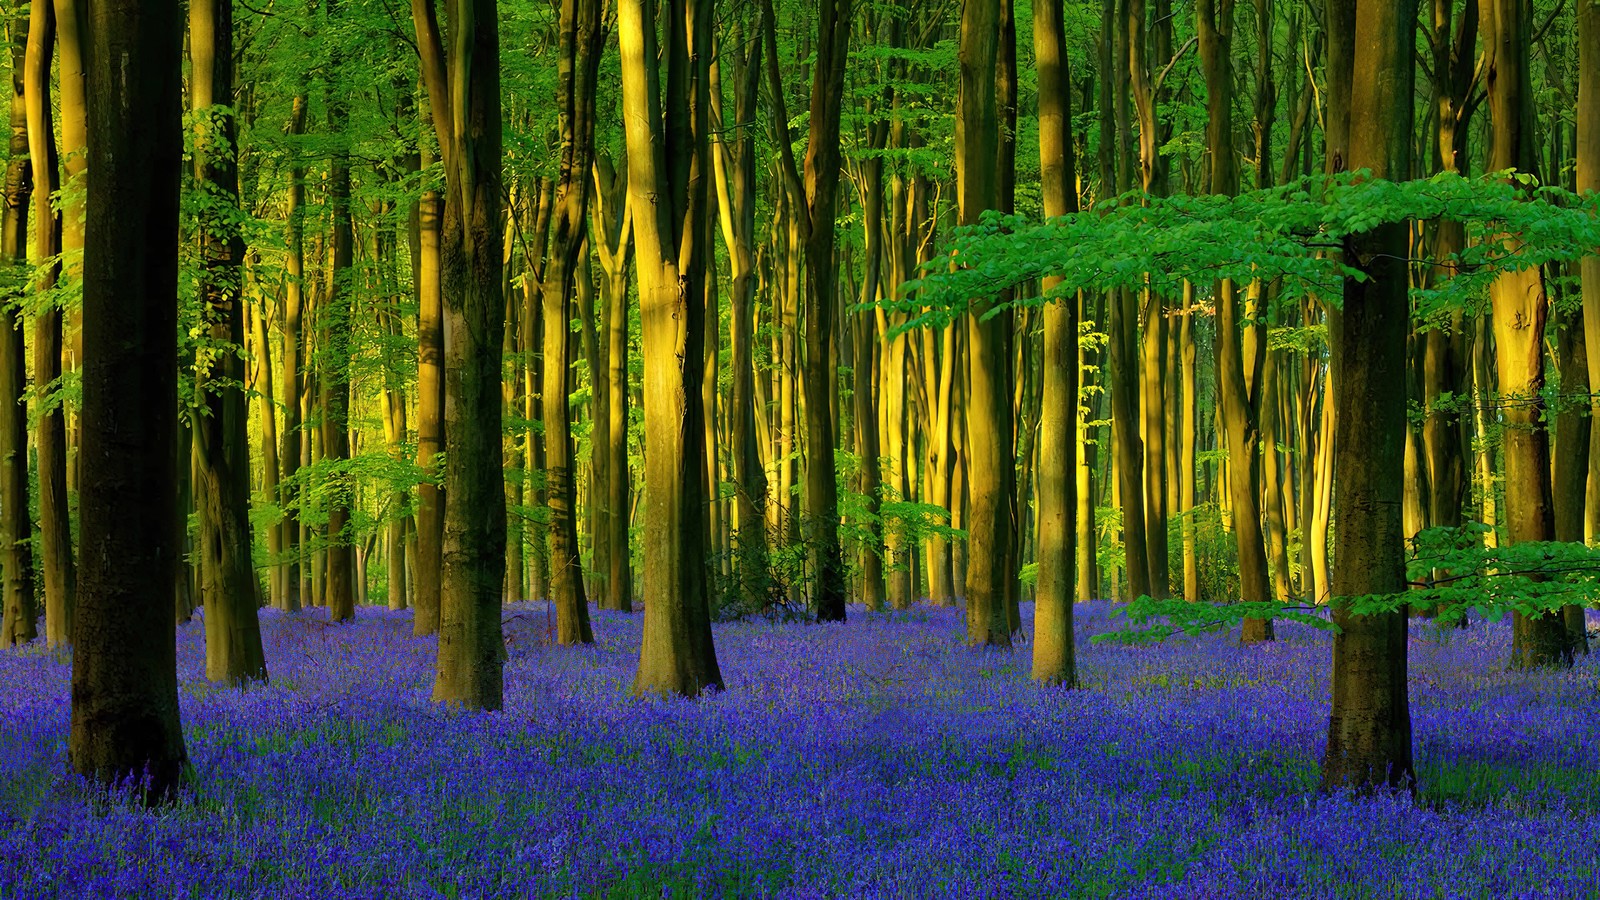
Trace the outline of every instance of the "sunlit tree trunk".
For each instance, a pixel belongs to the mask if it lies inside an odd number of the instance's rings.
[[[1578,2],[1577,9],[1579,58],[1578,71],[1578,101],[1576,119],[1576,189],[1580,191],[1600,191],[1600,6],[1593,2]],[[1584,257],[1580,265],[1586,354],[1591,390],[1600,379],[1600,254]],[[1592,523],[1600,518],[1600,397],[1596,397],[1591,408],[1591,437],[1588,479],[1588,517]],[[1569,611],[1566,615],[1569,638],[1577,652],[1589,651],[1582,614]]]
[[[703,553],[702,430],[698,418],[704,307],[703,279],[706,256],[695,218],[706,214],[706,158],[711,9],[706,0],[669,0],[662,22],[666,43],[658,57],[655,27],[657,4],[648,0],[619,0],[618,13],[623,107],[641,312],[644,366],[646,532],[643,594],[648,599],[639,667],[632,690],[639,695],[672,694],[693,697],[723,684],[712,640]],[[661,62],[666,64],[665,97],[661,97]]]
[[[74,770],[107,785],[129,777],[142,778],[147,802],[169,798],[185,767],[186,753],[179,724],[173,610],[177,409],[176,309],[181,131],[181,42],[184,24],[173,0],[93,0],[90,15],[88,167],[84,264],[84,364],[83,373],[80,597],[74,624],[69,757]]]
[[[259,587],[252,560],[253,538],[249,516],[250,499],[248,426],[249,410],[244,388],[244,361],[238,352],[244,345],[243,238],[225,213],[201,216],[199,292],[211,347],[198,351],[195,374],[205,404],[191,419],[199,526],[201,598],[205,608],[207,678],[232,685],[268,678],[257,615]],[[191,0],[189,12],[191,113],[195,124],[193,159],[196,183],[222,210],[238,208],[237,121],[233,112],[233,28],[231,0]]]
[[[61,249],[62,221],[54,196],[59,186],[58,166],[50,92],[51,54],[56,38],[55,10],[48,2],[31,3],[25,67],[27,117],[34,193],[34,259],[41,270],[37,288],[44,294],[56,287],[61,265],[54,261]],[[67,440],[63,405],[52,404],[39,410],[35,432],[38,480],[39,538],[45,597],[46,642],[51,647],[69,642],[76,591],[76,582],[67,487]],[[53,391],[62,373],[63,319],[59,305],[54,300],[34,314],[33,379],[37,391]]]
[[[1545,383],[1545,326],[1550,308],[1540,267],[1500,274],[1490,286],[1505,468],[1507,538],[1510,543],[1553,540],[1555,536],[1548,425],[1542,393]],[[1485,0],[1482,10],[1485,82],[1492,123],[1490,170],[1535,171],[1531,78],[1529,68],[1532,21],[1524,0]],[[1519,667],[1571,665],[1573,654],[1560,613],[1527,616],[1513,612],[1513,663]],[[1514,246],[1520,239],[1502,234],[1495,239]]]
[[[1265,340],[1246,335],[1247,324],[1238,285],[1224,279],[1217,287],[1218,392],[1230,466],[1229,495],[1238,560],[1241,598],[1249,603],[1272,599],[1260,509],[1261,475],[1259,408],[1264,370]],[[1208,96],[1207,142],[1211,150],[1210,191],[1229,195],[1238,191],[1239,179],[1231,120],[1233,77],[1231,54],[1233,15],[1233,0],[1197,0],[1196,9],[1202,66],[1205,71]],[[1271,619],[1245,619],[1241,636],[1245,643],[1269,641],[1274,637]]]
[[[601,532],[596,538],[605,567],[604,588],[598,601],[602,608],[624,611],[632,610],[632,568],[629,535],[632,482],[628,453],[629,387],[628,352],[628,269],[633,251],[632,214],[627,201],[625,173],[618,173],[609,160],[602,155],[595,166],[596,189],[591,244],[596,247],[603,273],[604,323],[606,371],[603,383],[596,384],[607,395],[605,420],[596,422],[596,442],[602,446],[606,461],[606,493],[602,501]]]
[[[967,471],[970,478],[966,591],[967,640],[970,645],[1010,647],[1011,637],[1007,611],[1008,581],[1017,575],[1006,568],[1013,537],[1011,492],[1014,488],[1011,431],[1011,405],[1006,374],[1010,363],[1006,353],[1011,322],[1010,314],[996,315],[985,321],[979,317],[986,305],[978,297],[979,307],[965,318],[968,366],[966,405]],[[994,73],[999,41],[1000,0],[967,0],[962,9],[960,40],[960,95],[958,103],[956,152],[961,223],[976,224],[982,212],[997,207],[998,116]]]
[[[1073,611],[1075,585],[1078,445],[1078,297],[1061,298],[1043,309],[1044,342],[1038,480],[1039,523],[1032,678],[1039,682],[1073,687],[1077,682]],[[1046,217],[1074,214],[1078,208],[1070,106],[1071,87],[1062,0],[1035,0],[1033,13],[1034,45],[1039,87],[1039,138],[1042,197]],[[1053,278],[1044,284],[1047,291],[1055,284]]]
[[[547,487],[550,504],[550,598],[557,611],[557,640],[561,644],[593,643],[576,528],[574,457],[568,405],[572,389],[570,324],[578,253],[584,249],[594,150],[595,84],[604,37],[599,0],[563,0],[560,10],[561,95],[561,172],[554,192],[553,233],[543,283],[544,348],[544,414]]]
[[[26,356],[22,331],[17,320],[18,296],[6,296],[0,316],[0,398],[0,491],[0,539],[4,544],[4,572],[3,609],[0,613],[0,647],[11,647],[33,641],[37,633],[29,491],[27,413],[24,401],[26,389]],[[29,134],[24,75],[24,50],[30,23],[18,6],[8,22],[12,53],[9,160],[6,166],[2,209],[0,213],[0,264],[20,273],[27,265],[26,225],[33,178],[29,163]],[[14,284],[26,283],[19,277]]]
[[[439,627],[444,506],[446,500],[435,461],[444,448],[444,363],[443,304],[440,249],[442,202],[437,190],[425,190],[418,201],[418,237],[419,257],[415,287],[418,305],[417,449],[418,463],[431,477],[418,484],[416,552],[413,583],[414,633],[420,635],[436,633]],[[431,143],[432,115],[427,103],[423,105],[423,133],[419,140],[420,166],[425,172],[434,160]]]
[[[503,704],[503,648],[500,595],[504,578],[506,533],[500,390],[503,341],[501,178],[501,123],[498,20],[494,0],[460,0],[448,6],[450,51],[446,53],[431,0],[413,0],[412,12],[428,95],[446,172],[445,203],[440,252],[443,298],[445,401],[445,511],[440,598],[439,647],[433,698],[444,704],[496,710]]]
[[[284,420],[278,455],[281,472],[278,502],[284,509],[284,517],[279,526],[282,561],[280,577],[284,586],[283,595],[274,597],[275,604],[285,611],[297,611],[311,598],[303,596],[302,587],[305,568],[300,537],[301,529],[298,512],[299,480],[303,439],[301,399],[304,388],[303,364],[306,357],[303,328],[305,304],[304,233],[305,169],[297,164],[290,169],[286,200],[287,244],[279,386],[283,394]],[[307,102],[304,93],[293,97],[289,132],[293,137],[304,133]]]
[[[735,127],[732,136],[718,139],[715,150],[720,223],[731,274],[729,305],[731,358],[729,418],[731,480],[736,486],[733,540],[738,582],[745,591],[754,594],[765,592],[767,480],[761,457],[756,426],[754,349],[756,205],[756,167],[755,120],[761,73],[761,37],[744,40],[742,32],[735,32],[728,54],[733,63],[734,104],[732,121],[721,116],[721,128]],[[713,109],[720,110],[719,92],[712,92]]]

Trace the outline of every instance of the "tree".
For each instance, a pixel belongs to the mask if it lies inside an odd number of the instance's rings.
[[[1490,286],[1495,342],[1495,357],[1504,422],[1503,445],[1505,467],[1507,538],[1512,543],[1555,539],[1549,439],[1542,393],[1545,383],[1545,326],[1550,308],[1540,267],[1501,274]],[[1484,0],[1482,8],[1485,81],[1492,122],[1490,170],[1533,174],[1536,163],[1532,117],[1532,87],[1528,61],[1532,37],[1529,7],[1523,0]],[[1513,621],[1513,663],[1519,667],[1571,665],[1572,651],[1561,615],[1554,613],[1532,617],[1516,612]],[[1520,238],[1501,234],[1495,239],[1515,245]]]
[[[5,404],[0,425],[0,484],[0,526],[4,544],[4,587],[0,617],[0,647],[12,647],[32,641],[37,635],[29,504],[27,412],[23,397],[26,386],[26,354],[13,297],[7,296],[0,321],[0,389],[0,403]],[[23,54],[27,20],[17,13],[9,21],[12,43],[12,89],[9,154],[4,183],[4,208],[0,220],[0,263],[17,271],[27,265],[25,235],[31,179],[25,97]]]
[[[446,176],[440,257],[444,342],[445,505],[440,598],[439,647],[433,698],[445,704],[496,710],[503,704],[503,646],[500,612],[505,566],[505,489],[503,472],[500,381],[505,311],[502,292],[501,131],[498,19],[494,0],[458,0],[447,7],[451,51],[447,56],[432,0],[412,0],[412,11],[423,75]]]
[[[1404,610],[1356,616],[1343,598],[1400,593],[1406,585],[1401,509],[1407,397],[1394,387],[1403,382],[1406,363],[1408,223],[1384,224],[1347,239],[1343,258],[1362,273],[1345,279],[1341,326],[1332,344],[1338,425],[1334,438],[1334,620],[1341,630],[1334,638],[1332,696],[1327,747],[1322,766],[1323,789],[1410,787],[1414,781],[1407,683],[1407,636]],[[1349,113],[1349,164],[1381,178],[1402,178],[1410,173],[1415,0],[1335,0],[1355,3],[1353,79]],[[1329,16],[1334,29],[1349,21],[1336,14]]]
[[[1576,189],[1580,191],[1600,191],[1600,6],[1593,2],[1578,2],[1577,7],[1579,58],[1579,78],[1576,123]],[[1583,302],[1583,321],[1588,370],[1592,384],[1600,382],[1600,253],[1583,257],[1580,267]],[[1591,435],[1588,478],[1590,503],[1600,505],[1600,440]],[[1581,609],[1568,614],[1569,637],[1576,649],[1588,652],[1586,625]],[[1596,396],[1591,405],[1591,427],[1600,431],[1600,396]]]
[[[1012,646],[1007,605],[1009,583],[1017,573],[1006,568],[1015,529],[1012,519],[1014,480],[1011,433],[1011,404],[1006,373],[1010,364],[1006,352],[1011,323],[1009,310],[985,317],[986,307],[978,303],[966,319],[968,387],[966,414],[969,486],[967,597],[967,641],[974,646]],[[998,116],[994,77],[999,40],[1000,0],[969,0],[963,6],[960,35],[960,92],[957,121],[958,198],[961,224],[976,224],[983,211],[997,208]]]
[[[70,760],[75,771],[107,784],[136,779],[147,802],[169,798],[187,763],[179,721],[172,593],[177,558],[173,528],[177,422],[176,308],[181,136],[181,17],[174,0],[90,0],[87,79],[87,190],[84,262],[84,348],[80,502],[82,555],[79,602],[74,623]]]
[[[560,173],[555,190],[554,229],[543,279],[544,356],[543,413],[546,455],[546,474],[550,511],[550,598],[557,611],[557,639],[561,644],[593,643],[576,528],[576,491],[568,400],[572,392],[572,370],[569,350],[575,273],[579,252],[584,249],[594,153],[596,78],[605,35],[601,22],[600,0],[561,0],[559,17],[560,51],[561,154]]]
[[[1218,382],[1230,467],[1230,498],[1238,559],[1241,599],[1255,603],[1272,598],[1260,515],[1261,472],[1259,419],[1258,414],[1266,342],[1258,336],[1247,342],[1238,285],[1226,280],[1217,284]],[[1234,149],[1231,111],[1234,80],[1231,61],[1233,6],[1232,0],[1199,0],[1196,5],[1201,58],[1206,77],[1208,96],[1207,140],[1211,150],[1211,191],[1223,194],[1236,193],[1240,183]],[[1274,639],[1271,620],[1247,618],[1240,635],[1247,644]]]
[[[199,518],[201,593],[206,612],[207,678],[231,684],[268,678],[256,611],[259,590],[252,559],[248,426],[249,409],[244,387],[242,265],[245,245],[238,229],[238,130],[233,108],[233,0],[191,0],[189,11],[191,73],[190,100],[195,123],[193,160],[195,183],[201,197],[199,294],[203,304],[207,343],[197,352],[196,379],[203,404],[190,415]]]
[[[641,311],[644,375],[646,541],[642,592],[648,598],[639,666],[632,690],[638,695],[669,694],[692,697],[723,685],[711,633],[705,578],[702,477],[704,447],[699,398],[704,322],[705,235],[698,225],[707,208],[707,139],[711,10],[709,0],[669,0],[661,20],[666,42],[659,55],[655,26],[659,5],[651,0],[618,0],[618,26],[628,177]],[[661,96],[661,62],[666,65],[666,97]]]
[[[816,573],[814,589],[818,620],[843,621],[847,615],[844,561],[838,534],[837,470],[833,453],[835,445],[834,332],[837,280],[834,261],[835,221],[840,169],[840,123],[851,19],[851,0],[821,0],[817,10],[818,29],[803,183],[788,138],[788,120],[779,71],[775,14],[770,0],[763,0],[766,66],[789,214],[803,244],[806,279],[804,393],[809,454],[806,464],[806,495]]]
[[[50,92],[51,50],[56,41],[56,8],[43,2],[31,4],[25,64],[27,125],[34,194],[34,256],[40,268],[37,288],[44,301],[34,320],[33,371],[35,390],[42,399],[56,392],[61,374],[63,339],[61,304],[52,294],[59,282],[60,264],[54,261],[62,247],[63,227],[61,214],[55,207],[55,195],[60,183]],[[39,537],[44,578],[47,645],[57,647],[69,642],[76,597],[76,570],[74,562],[67,485],[65,416],[61,402],[48,401],[38,404],[35,437],[38,475]],[[63,130],[81,151],[81,84],[75,98],[66,96],[73,86],[70,77],[63,80]],[[75,235],[74,246],[81,246],[81,237]],[[67,13],[77,19],[76,9]]]
[[[1044,363],[1037,502],[1039,506],[1038,567],[1032,678],[1043,683],[1075,687],[1077,680],[1073,623],[1077,522],[1078,315],[1076,297],[1050,304],[1044,311]],[[1076,173],[1070,114],[1071,81],[1068,66],[1062,0],[1034,0],[1034,38],[1039,88],[1039,135],[1041,179],[1045,216],[1052,217],[1077,212]],[[1053,288],[1055,279],[1047,279],[1045,289]]]

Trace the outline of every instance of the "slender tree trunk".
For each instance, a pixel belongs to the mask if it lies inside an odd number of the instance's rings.
[[[560,10],[561,98],[562,155],[559,180],[554,193],[554,230],[543,285],[544,345],[543,421],[545,425],[547,486],[550,510],[550,598],[557,611],[557,639],[560,644],[593,643],[576,528],[576,497],[569,406],[572,384],[570,327],[578,255],[584,248],[594,151],[595,83],[605,35],[601,22],[600,0],[563,0]]]
[[[0,505],[0,539],[4,546],[4,574],[3,609],[0,613],[0,647],[13,647],[33,641],[37,634],[29,492],[27,410],[24,400],[26,389],[26,356],[23,333],[17,321],[17,296],[7,296],[0,313],[0,395],[4,415],[0,421]],[[0,264],[18,272],[27,266],[26,231],[32,180],[29,164],[29,133],[25,86],[24,49],[30,24],[18,5],[9,21],[12,57],[9,157],[5,173],[3,208],[0,212]]]
[[[280,384],[283,392],[284,424],[280,436],[279,460],[281,472],[278,502],[285,509],[281,525],[281,578],[284,585],[284,595],[274,598],[283,610],[293,612],[309,601],[302,589],[306,564],[303,555],[298,505],[300,482],[299,474],[304,439],[301,399],[305,388],[303,368],[306,346],[303,329],[305,286],[304,261],[304,216],[305,170],[297,165],[291,169],[286,204],[287,242]],[[293,137],[304,133],[307,102],[304,93],[293,97],[289,132]]]
[[[605,354],[607,372],[604,384],[606,418],[596,422],[596,440],[604,449],[607,477],[601,532],[596,538],[605,545],[605,588],[599,600],[602,608],[624,611],[632,610],[632,568],[629,536],[631,479],[629,467],[628,446],[629,399],[628,338],[628,268],[632,253],[632,214],[628,203],[624,173],[618,173],[607,157],[597,159],[594,221],[596,225],[590,241],[598,249],[603,275]]]
[[[965,406],[970,509],[966,587],[967,640],[970,645],[1011,647],[1011,635],[1006,604],[1009,580],[1016,576],[1006,565],[1013,539],[1012,500],[1014,469],[1011,451],[1011,401],[1005,372],[1010,364],[1006,352],[1011,324],[1010,314],[995,315],[984,322],[981,308],[966,318],[969,387]],[[962,224],[976,224],[982,211],[997,208],[998,123],[994,71],[999,40],[1000,0],[969,0],[962,8],[960,44],[960,92],[957,121],[958,199]]]
[[[1576,137],[1576,189],[1580,191],[1600,191],[1600,6],[1591,2],[1577,4],[1579,60],[1579,76]],[[1600,377],[1600,255],[1589,255],[1580,262],[1585,346],[1591,391]],[[1591,426],[1597,432],[1591,435],[1588,478],[1589,518],[1594,521],[1600,508],[1600,395],[1591,402]],[[1568,636],[1577,652],[1588,652],[1589,648],[1581,614],[1567,613]]]
[[[244,387],[244,358],[236,351],[244,346],[243,238],[225,213],[201,216],[199,239],[201,262],[199,291],[209,338],[218,349],[200,351],[194,368],[205,409],[196,411],[191,422],[199,525],[201,598],[205,608],[207,678],[234,685],[268,678],[257,616],[259,590],[252,559],[253,539],[249,517],[250,497],[248,423],[249,409]],[[238,208],[237,121],[233,113],[233,29],[231,0],[191,0],[189,22],[191,70],[190,97],[195,130],[193,160],[196,182],[223,209]]]
[[[1038,490],[1039,521],[1038,566],[1032,677],[1041,683],[1074,687],[1077,682],[1073,613],[1077,526],[1078,309],[1076,297],[1068,297],[1045,308]],[[1076,173],[1070,113],[1071,83],[1061,0],[1035,0],[1033,22],[1039,85],[1039,135],[1041,182],[1045,216],[1052,217],[1077,212]],[[1054,284],[1047,279],[1046,291]]]
[[[426,190],[418,202],[418,237],[419,257],[415,287],[418,305],[417,462],[430,477],[421,481],[417,486],[416,545],[413,585],[413,631],[418,636],[436,633],[439,629],[441,596],[443,523],[446,498],[436,461],[444,449],[444,346],[441,241],[442,199],[436,190]],[[425,172],[434,160],[430,137],[433,121],[429,104],[423,104],[423,134],[419,142],[420,166]]]
[[[349,420],[351,397],[350,383],[355,283],[350,161],[348,147],[341,145],[331,159],[328,194],[332,215],[330,256],[331,270],[326,298],[318,309],[319,373],[323,410],[320,432],[323,458],[332,462],[334,471],[329,498],[325,585],[329,620],[336,622],[353,620],[357,588],[352,519],[357,487],[353,477],[344,471],[350,459]],[[348,106],[344,94],[336,89],[329,92],[328,105],[330,132],[341,137],[348,131]],[[330,21],[338,16],[338,6],[330,0],[327,10]]]
[[[53,648],[70,641],[76,586],[67,485],[67,443],[63,406],[53,404],[39,411],[35,435],[39,493],[39,544],[41,549],[45,599],[46,641]],[[38,289],[44,294],[56,287],[60,264],[53,261],[61,249],[62,221],[53,199],[59,183],[50,90],[51,51],[56,39],[55,14],[52,5],[42,2],[31,5],[25,67],[28,130],[34,190],[34,254],[36,264],[42,267]],[[54,390],[61,373],[63,342],[63,319],[60,307],[53,301],[36,313],[34,324],[33,373],[36,391]]]
[[[187,762],[178,709],[172,592],[176,556],[173,544],[177,413],[176,308],[181,130],[181,39],[184,24],[173,0],[95,0],[88,73],[88,186],[84,265],[84,364],[83,375],[80,593],[73,634],[72,710],[69,755],[74,770],[104,784],[140,778],[147,803],[169,798]]]
[[[1224,280],[1218,287],[1217,304],[1219,398],[1231,472],[1229,494],[1238,558],[1241,598],[1249,603],[1272,599],[1260,509],[1261,472],[1259,410],[1264,363],[1265,340],[1247,340],[1237,284]],[[1231,56],[1233,0],[1198,0],[1196,7],[1202,65],[1205,71],[1208,95],[1208,144],[1212,151],[1211,192],[1231,195],[1238,190],[1238,171],[1233,146],[1231,107],[1233,80]],[[1275,637],[1271,619],[1245,619],[1240,636],[1245,643],[1269,641]]]

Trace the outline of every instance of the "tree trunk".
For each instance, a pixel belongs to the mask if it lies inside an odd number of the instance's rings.
[[[1395,387],[1405,382],[1408,284],[1407,223],[1393,223],[1347,238],[1344,257],[1367,277],[1345,281],[1342,323],[1333,343],[1338,429],[1333,438],[1337,477],[1334,483],[1335,564],[1332,580],[1335,620],[1342,630],[1335,635],[1329,737],[1321,772],[1323,789],[1411,788],[1414,782],[1407,682],[1407,637],[1404,611],[1354,615],[1343,598],[1403,592],[1406,579],[1401,510],[1407,396]],[[1356,46],[1349,126],[1349,166],[1371,169],[1376,177],[1403,178],[1410,173],[1415,0],[1358,0],[1355,27]]]
[[[1044,343],[1038,473],[1038,565],[1032,678],[1041,683],[1074,687],[1077,683],[1073,613],[1077,531],[1078,405],[1078,297],[1069,297],[1054,302],[1043,310]],[[1071,86],[1061,0],[1035,0],[1033,20],[1039,91],[1039,136],[1042,200],[1047,218],[1077,213],[1076,162],[1073,153],[1070,104]],[[1044,289],[1049,290],[1058,280],[1047,278]]]
[[[965,409],[967,446],[966,471],[969,478],[968,565],[965,579],[968,645],[1011,647],[1007,606],[1008,582],[1017,574],[1006,569],[1014,532],[1012,516],[1014,481],[1007,347],[1012,316],[999,314],[984,321],[981,307],[966,317],[968,388]],[[975,225],[983,211],[997,208],[998,122],[994,72],[999,41],[1000,0],[968,0],[962,10],[959,56],[961,87],[958,103],[956,152],[960,222]]]
[[[572,390],[570,326],[578,255],[584,248],[594,151],[595,83],[604,37],[599,0],[562,0],[560,11],[560,79],[562,148],[559,180],[555,189],[554,230],[543,280],[544,352],[543,413],[546,447],[546,474],[550,510],[550,598],[557,611],[557,639],[560,644],[593,643],[576,528],[576,498],[569,401]]]
[[[445,508],[440,597],[439,648],[433,699],[447,705],[494,710],[503,706],[503,648],[500,597],[504,576],[506,527],[500,392],[503,340],[500,86],[498,13],[493,0],[464,0],[449,6],[451,53],[446,58],[431,0],[413,0],[412,9],[426,85],[446,172],[445,208],[441,241],[445,392]]]
[[[40,534],[45,598],[46,640],[50,647],[62,646],[70,640],[76,585],[67,484],[67,450],[65,420],[62,405],[52,404],[39,412],[35,439],[38,469]],[[42,270],[38,288],[42,294],[55,288],[60,263],[50,262],[61,250],[62,220],[54,205],[54,195],[59,186],[50,87],[51,52],[56,33],[54,8],[42,2],[31,6],[26,55],[26,102],[34,192],[34,256]],[[37,391],[55,390],[61,371],[63,343],[62,311],[53,301],[35,315],[33,356],[34,384]]]
[[[13,647],[33,641],[37,635],[29,487],[26,391],[26,352],[15,297],[6,297],[0,315],[0,403],[3,407],[0,423],[0,486],[0,537],[4,551],[3,609],[0,613],[0,647]],[[0,220],[0,265],[23,271],[27,265],[26,229],[32,180],[29,164],[29,133],[25,86],[24,36],[15,32],[29,30],[29,23],[17,7],[11,20],[12,60],[9,155],[4,182],[4,208]]]
[[[1576,137],[1576,189],[1580,191],[1600,191],[1600,6],[1592,3],[1578,3],[1577,10],[1579,41],[1579,76]],[[1600,380],[1600,255],[1589,255],[1580,262],[1585,348],[1592,391],[1595,380]],[[1589,516],[1592,521],[1600,507],[1600,434],[1591,435],[1588,478]],[[1576,633],[1583,625],[1581,617],[1568,615],[1569,638],[1574,639],[1574,650],[1588,652],[1587,636],[1579,643]],[[1590,426],[1600,432],[1600,395],[1592,401]]]
[[[186,754],[179,722],[172,595],[176,557],[173,543],[177,415],[176,309],[181,131],[181,39],[184,24],[173,0],[98,0],[94,7],[88,75],[88,185],[84,264],[84,367],[83,372],[80,596],[73,635],[72,710],[69,755],[74,770],[106,785],[138,778],[147,803],[170,798],[185,766]]]
[[[1549,307],[1541,268],[1534,267],[1498,276],[1489,288],[1493,315],[1496,365],[1503,420],[1507,536],[1510,543],[1553,540],[1555,536],[1549,440],[1542,390],[1545,384],[1545,328]],[[1483,7],[1485,79],[1492,122],[1490,170],[1534,171],[1531,83],[1528,58],[1532,36],[1529,10],[1522,0],[1486,0]],[[1530,617],[1513,612],[1513,664],[1519,667],[1572,665],[1572,649],[1559,611]],[[1497,239],[1514,246],[1519,239],[1504,234]]]
[[[424,191],[418,203],[418,237],[419,257],[415,287],[418,305],[417,462],[428,476],[417,487],[416,546],[413,585],[413,632],[418,636],[436,633],[439,627],[441,595],[443,520],[446,500],[436,461],[444,446],[444,350],[441,240],[442,201],[437,191]],[[432,114],[427,103],[422,110],[424,134],[419,142],[420,167],[425,170],[431,166],[433,154],[427,132],[432,130]]]
[[[640,298],[644,364],[644,419],[649,442],[645,456],[646,524],[644,591],[647,602],[639,667],[633,686],[634,694],[695,696],[723,685],[711,633],[704,563],[701,482],[704,449],[698,402],[704,317],[703,269],[707,260],[696,218],[706,213],[706,156],[711,7],[705,0],[670,0],[663,22],[666,46],[658,59],[654,3],[643,0],[619,0],[618,15],[623,105]],[[659,95],[661,60],[666,62],[666,100]]]
[[[196,410],[191,423],[199,520],[201,598],[205,608],[207,678],[232,685],[267,679],[257,614],[259,587],[253,566],[249,476],[248,401],[244,388],[244,361],[238,351],[244,346],[243,238],[225,211],[201,216],[199,239],[201,261],[199,290],[211,347],[200,350],[194,370],[205,410]],[[195,180],[223,208],[238,209],[237,121],[233,113],[233,29],[231,0],[191,0],[189,22],[191,70],[190,95],[195,132],[193,158]]]

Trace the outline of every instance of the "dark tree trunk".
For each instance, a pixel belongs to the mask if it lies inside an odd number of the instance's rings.
[[[179,724],[172,593],[176,557],[173,542],[177,412],[176,308],[181,127],[181,16],[174,0],[94,0],[90,6],[88,161],[84,277],[81,539],[84,550],[74,636],[70,757],[74,770],[106,784],[136,778],[147,802],[168,798],[182,774],[187,757]]]

